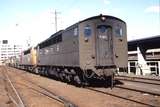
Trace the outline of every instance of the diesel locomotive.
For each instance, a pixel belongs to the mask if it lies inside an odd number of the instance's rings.
[[[128,54],[127,42],[126,23],[122,20],[118,18],[112,16],[104,15],[100,15],[91,17],[81,21],[69,27],[64,30],[61,30],[52,35],[47,39],[38,44],[37,46],[29,49],[23,52],[19,61],[16,65],[16,67],[27,70],[42,75],[48,76],[68,82],[74,82],[79,85],[101,80],[113,86],[114,75],[117,70],[123,70],[127,69]]]

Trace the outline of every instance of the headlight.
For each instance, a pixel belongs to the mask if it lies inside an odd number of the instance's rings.
[[[102,16],[101,19],[103,21],[107,20],[106,19],[106,17]]]

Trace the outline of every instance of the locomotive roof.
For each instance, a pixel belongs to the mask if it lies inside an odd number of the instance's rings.
[[[50,37],[43,41],[39,43],[36,47],[41,44],[56,36],[62,33],[64,30],[61,30],[51,35]]]
[[[25,55],[30,53],[31,47],[29,48],[28,49],[23,51],[23,52]]]
[[[106,17],[108,19],[113,19],[121,21],[125,23],[124,21],[119,18],[113,16],[105,15],[99,14],[101,15],[91,17],[83,20],[78,23],[80,23],[85,21],[90,20],[96,19],[102,17]]]
[[[96,19],[100,18],[101,17],[106,17],[106,19],[113,19],[121,21],[125,23],[124,21],[118,18],[113,16],[105,15],[99,14],[101,15],[91,17],[78,22],[68,27],[64,30],[61,30],[51,35],[50,37],[43,41],[39,43],[36,47],[41,44],[56,36],[62,33],[63,31],[68,30],[77,25],[80,23],[84,22],[85,21]]]
[[[106,17],[108,19],[113,19],[121,21],[125,23],[126,22],[118,18],[113,16],[105,15],[100,14],[100,15],[87,18],[76,23],[66,28],[65,30],[72,29],[72,27],[73,27],[79,24],[80,23],[84,22],[85,21],[96,19],[100,18],[101,17]],[[63,31],[64,31],[64,30],[63,29]],[[54,35],[54,34],[53,33],[53,35]]]
[[[48,39],[56,36],[62,33],[64,30],[61,30],[51,35]]]

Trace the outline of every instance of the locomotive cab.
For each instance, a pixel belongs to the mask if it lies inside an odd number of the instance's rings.
[[[80,35],[79,39],[80,65],[84,72],[84,74],[89,75],[88,77],[95,76],[96,74],[96,77],[101,78],[112,77],[117,68],[127,68],[127,57],[128,59],[127,52],[127,44],[126,31],[126,27],[125,22],[117,18],[110,16],[105,16],[102,15],[94,17],[85,20],[81,22],[79,26],[79,30],[82,31],[79,35]],[[86,72],[90,70],[90,73]]]

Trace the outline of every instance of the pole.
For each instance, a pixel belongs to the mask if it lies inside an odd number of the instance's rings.
[[[58,28],[58,21],[57,18],[58,20],[57,15],[61,13],[59,12],[56,11],[56,9],[54,13],[55,17],[55,32],[57,32]]]
[[[55,9],[55,30],[57,33],[57,11]]]

